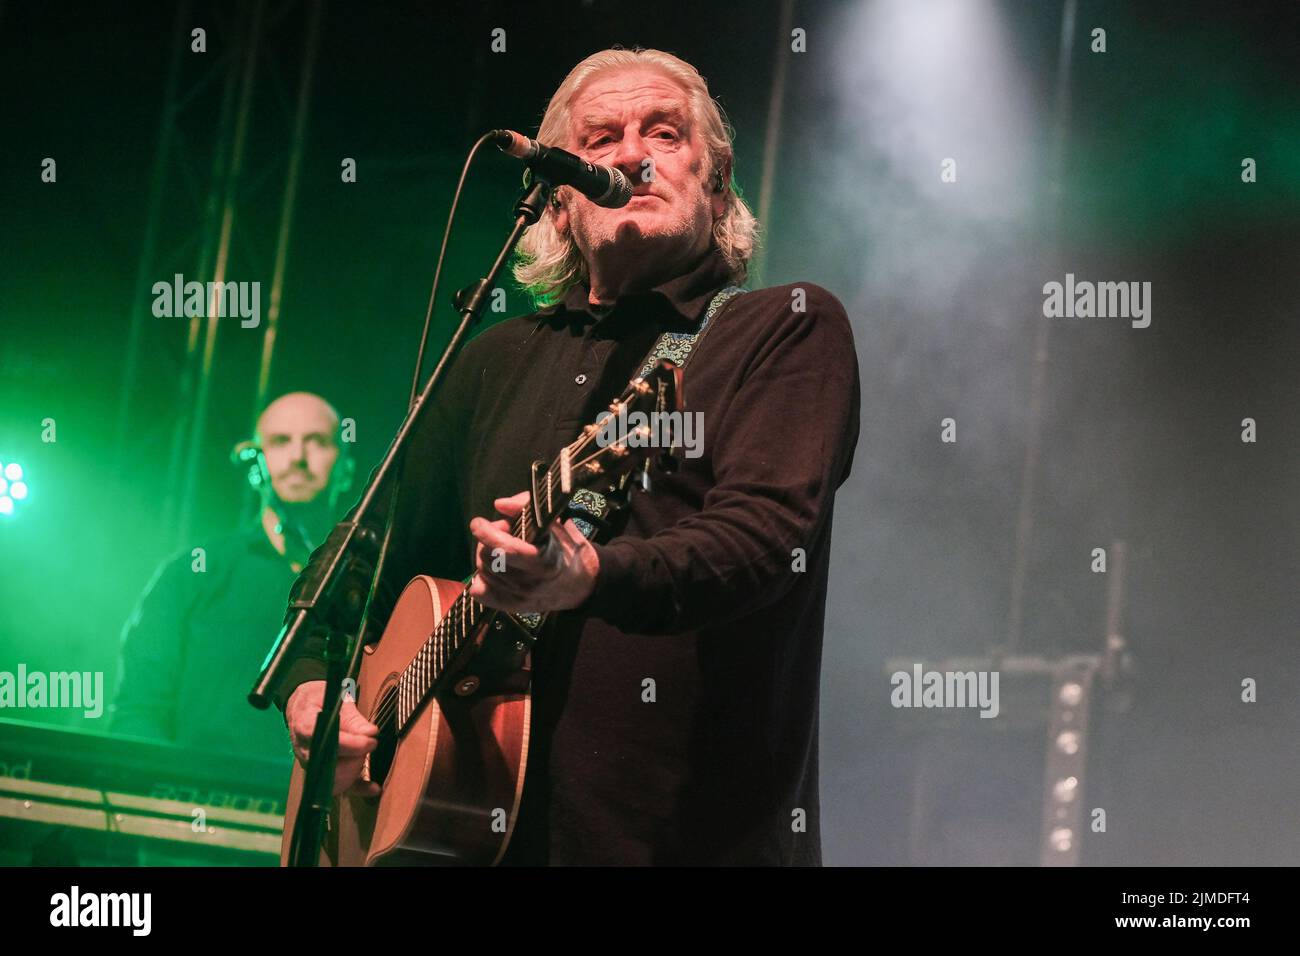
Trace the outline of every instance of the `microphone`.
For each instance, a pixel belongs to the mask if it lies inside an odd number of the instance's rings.
[[[549,147],[511,130],[493,130],[492,140],[503,152],[523,160],[540,177],[555,185],[569,185],[603,208],[618,208],[626,205],[632,197],[633,186],[621,171],[613,167],[592,164],[571,153],[555,147]]]

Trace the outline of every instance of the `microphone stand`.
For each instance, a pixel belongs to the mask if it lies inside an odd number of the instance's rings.
[[[395,472],[427,406],[471,329],[479,320],[490,290],[525,229],[538,221],[551,192],[551,182],[533,175],[514,207],[515,223],[486,277],[457,292],[455,303],[462,320],[425,385],[408,412],[349,518],[337,524],[297,583],[285,622],[248,699],[256,708],[267,709],[283,683],[291,665],[302,655],[309,637],[324,632],[327,673],[323,708],[317,718],[288,856],[289,866],[316,866],[333,793],[343,684],[350,641],[358,632],[387,549],[388,533],[381,538],[364,523],[375,511],[381,488]],[[396,484],[387,501],[397,502]],[[392,507],[390,503],[387,525],[391,531]]]

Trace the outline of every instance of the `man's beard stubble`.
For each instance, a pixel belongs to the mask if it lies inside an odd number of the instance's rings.
[[[269,504],[280,520],[285,540],[286,556],[295,561],[312,551],[324,541],[337,520],[329,486],[309,501],[301,502],[287,502],[280,498],[272,488]]]
[[[666,252],[672,259],[683,255],[694,236],[694,231],[686,215],[662,224],[653,232],[645,233],[640,222],[635,219],[624,220],[613,226],[604,221],[584,224],[585,240],[579,247],[589,261],[593,258],[598,259],[616,247],[625,252],[635,248],[637,256],[648,267]],[[594,225],[596,232],[589,229]]]

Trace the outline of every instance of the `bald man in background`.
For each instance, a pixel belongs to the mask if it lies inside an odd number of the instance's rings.
[[[232,533],[196,545],[202,548],[202,564],[189,547],[159,567],[123,630],[119,686],[110,716],[113,733],[161,740],[206,751],[224,748],[249,756],[288,760],[292,758],[282,722],[250,707],[245,697],[282,619],[289,591],[309,552],[322,541],[343,509],[338,498],[350,487],[353,464],[339,439],[340,419],[329,403],[315,393],[293,392],[275,399],[258,418],[255,443],[263,453],[258,520]]]

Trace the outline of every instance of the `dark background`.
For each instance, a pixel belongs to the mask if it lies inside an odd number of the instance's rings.
[[[821,786],[827,863],[1034,862],[1045,730],[972,717],[945,731],[924,712],[891,709],[886,660],[983,654],[1007,644],[1036,337],[1047,323],[1046,374],[1019,652],[1053,657],[1102,649],[1108,577],[1090,571],[1092,548],[1128,544],[1124,631],[1136,664],[1128,709],[1096,709],[1085,800],[1107,810],[1108,831],[1085,836],[1088,863],[1300,863],[1296,362],[1300,187],[1297,5],[1080,2],[1067,70],[1060,60],[1063,4],[1048,2],[795,2],[791,24],[807,30],[807,53],[783,52],[779,2],[715,4],[596,1],[445,8],[419,5],[325,3],[270,393],[315,389],[355,420],[362,473],[380,455],[400,417],[447,206],[468,145],[492,126],[534,132],[551,91],[581,57],[616,43],[667,49],[699,67],[736,126],[737,183],[756,204],[777,50],[788,63],[761,284],[813,280],[838,293],[854,322],[862,374],[862,432],[853,476],[839,492],[823,681]],[[0,459],[24,461],[33,495],[0,529],[0,668],[113,670],[119,629],[155,564],[239,520],[249,498],[226,455],[251,428],[262,333],[230,321],[220,329],[191,527],[178,535],[167,468],[170,445],[193,430],[183,320],[146,318],[120,442],[123,371],[178,13],[170,4],[5,4],[0,11]],[[178,76],[190,96],[163,170],[156,253],[145,284],[194,271],[220,131],[221,59],[238,43],[253,4],[192,4],[185,18],[208,31],[206,55],[182,53]],[[228,278],[261,281],[266,308],[308,5],[267,3]],[[479,275],[505,233],[519,169],[491,154],[472,173],[448,262],[433,343],[451,333],[450,292]],[[1152,282],[1153,324],[1134,330],[1125,319],[1042,319],[1042,285],[1069,272],[1081,279]],[[1258,160],[1258,183],[1241,183],[1241,158]],[[58,184],[40,182],[40,161],[57,159]],[[939,163],[956,157],[958,182],[940,183]],[[357,183],[340,182],[341,158],[357,159]],[[939,442],[941,419],[957,420],[957,443]],[[508,311],[487,321],[531,310],[512,286]],[[1259,703],[1240,701],[1242,679],[1258,681]],[[1089,51],[1091,29],[1107,29],[1107,52]],[[492,28],[507,30],[507,52],[490,52]],[[57,420],[58,443],[40,442],[44,418]],[[916,779],[927,773],[926,814],[918,814]],[[1245,417],[1259,423],[1256,444],[1239,439]]]

